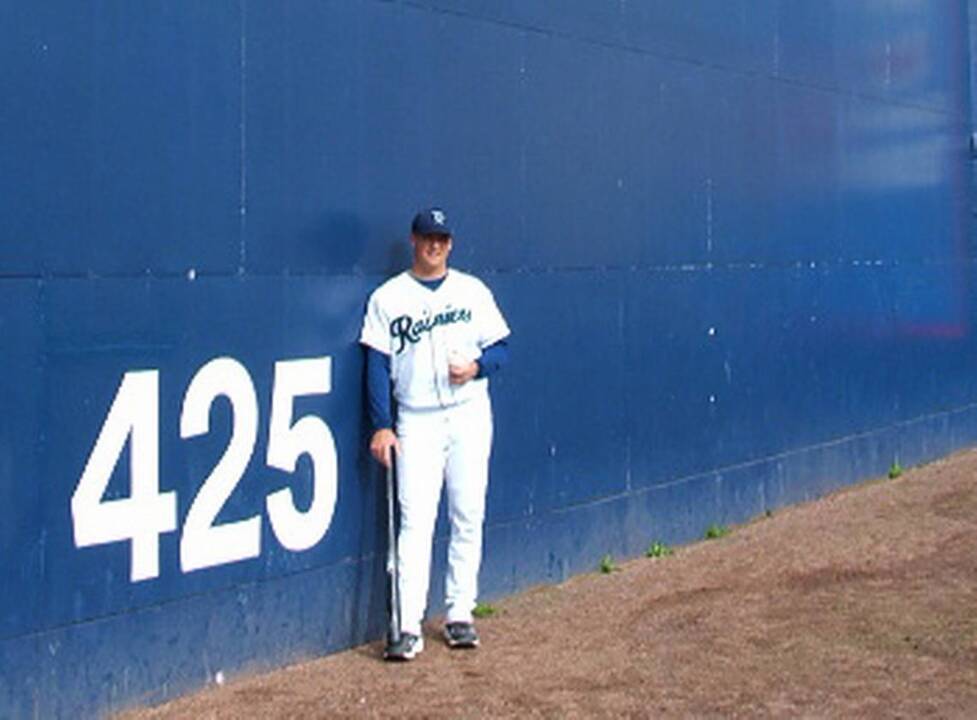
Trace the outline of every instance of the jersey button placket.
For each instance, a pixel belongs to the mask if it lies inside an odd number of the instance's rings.
[[[444,457],[447,457],[451,449],[452,441],[451,428],[452,424],[451,420],[452,408],[449,408],[447,412],[444,413],[441,419],[442,429],[443,446],[442,450]]]
[[[443,408],[447,406],[444,399],[444,394],[447,389],[442,387],[442,383],[447,383],[447,377],[442,381],[439,371],[440,366],[438,349],[440,332],[438,327],[432,327],[428,333],[428,339],[430,347],[430,355],[434,387],[437,397],[439,405]],[[426,321],[430,321],[433,316],[432,311],[430,307],[425,307],[423,314]]]

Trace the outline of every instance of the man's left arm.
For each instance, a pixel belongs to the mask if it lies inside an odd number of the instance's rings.
[[[498,341],[487,347],[482,351],[482,355],[476,361],[478,368],[475,378],[487,378],[499,371],[508,363],[509,357],[509,348],[508,337]]]
[[[490,377],[508,362],[508,341],[510,330],[489,289],[482,284],[476,303],[476,316],[478,324],[478,343],[481,348],[481,356],[462,367],[449,366],[449,379],[452,384],[460,385],[473,379]]]

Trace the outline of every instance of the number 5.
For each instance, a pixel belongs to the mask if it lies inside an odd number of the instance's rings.
[[[331,357],[276,361],[275,368],[267,458],[267,465],[293,474],[300,455],[309,454],[313,467],[313,501],[305,513],[296,508],[291,488],[284,488],[268,496],[266,502],[271,526],[280,543],[288,550],[299,551],[309,549],[321,540],[331,524],[337,493],[337,454],[333,435],[326,423],[316,416],[305,416],[292,423],[293,400],[298,397],[328,394],[331,390]]]

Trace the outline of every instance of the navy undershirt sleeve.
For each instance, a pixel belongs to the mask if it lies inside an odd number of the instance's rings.
[[[477,361],[479,368],[476,378],[485,378],[489,377],[508,363],[509,355],[508,340],[502,339],[484,349],[481,356]]]
[[[391,381],[390,360],[389,356],[373,348],[368,347],[366,360],[367,368],[367,383],[368,409],[372,425],[375,430],[385,428],[392,429],[393,425],[391,405]]]

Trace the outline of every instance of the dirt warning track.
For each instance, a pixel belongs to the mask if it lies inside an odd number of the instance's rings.
[[[127,714],[126,718],[543,717],[977,717],[977,451],[971,450],[905,473],[895,480],[877,480],[733,529],[728,536],[677,549],[671,556],[631,560],[610,573],[595,572],[555,586],[537,588],[496,604],[497,615],[479,622],[484,645],[478,651],[448,651],[439,640],[437,625],[427,629],[427,648],[412,664],[381,663],[379,643],[261,676],[239,679],[163,706]]]

